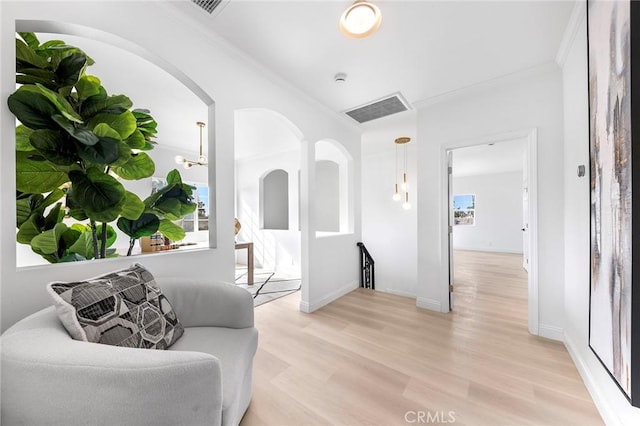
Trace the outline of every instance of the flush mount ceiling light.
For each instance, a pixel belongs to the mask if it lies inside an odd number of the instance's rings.
[[[374,33],[380,26],[382,18],[380,10],[377,6],[365,0],[357,0],[342,14],[339,25],[340,29],[345,36],[352,38],[364,38]]]
[[[183,164],[184,169],[190,169],[192,166],[197,165],[206,166],[208,163],[207,157],[203,153],[203,138],[202,133],[205,123],[199,121],[195,123],[199,126],[200,133],[199,156],[197,161],[189,160],[182,156],[178,154],[175,158],[175,162],[178,164]]]

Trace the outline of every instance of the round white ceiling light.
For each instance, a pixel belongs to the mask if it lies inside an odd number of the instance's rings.
[[[380,26],[382,18],[380,10],[377,6],[365,0],[358,0],[344,11],[340,19],[339,27],[344,35],[351,38],[364,38],[374,33]]]
[[[335,83],[342,84],[346,82],[347,75],[344,73],[337,73],[334,77],[334,79]]]

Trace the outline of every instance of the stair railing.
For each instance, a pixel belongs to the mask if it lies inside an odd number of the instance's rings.
[[[357,245],[360,249],[360,287],[375,290],[375,277],[374,260],[365,246],[362,242],[358,242]]]

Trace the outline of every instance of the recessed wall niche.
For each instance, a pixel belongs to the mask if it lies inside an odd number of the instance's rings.
[[[289,229],[289,199],[288,172],[278,169],[269,172],[260,179],[260,229],[285,230]]]
[[[40,43],[52,40],[63,40],[66,44],[78,47],[95,61],[94,65],[87,67],[86,74],[96,76],[109,95],[126,95],[133,103],[132,109],[148,109],[158,124],[154,150],[146,151],[156,165],[153,176],[165,178],[170,170],[178,168],[173,159],[178,154],[188,157],[198,157],[198,128],[195,121],[211,122],[211,131],[205,134],[206,139],[205,156],[208,146],[214,147],[213,133],[214,103],[193,81],[177,70],[165,70],[159,66],[162,62],[146,52],[139,57],[140,48],[124,40],[116,46],[110,41],[117,42],[117,38],[104,36],[110,43],[99,41],[101,37],[93,32],[91,39],[81,36],[82,30],[76,27],[69,31],[74,34],[48,33],[48,27],[57,32],[63,25],[44,22],[30,21],[29,26],[33,25],[39,28],[24,28],[19,21],[16,26],[21,31],[35,30]],[[20,267],[50,263],[34,252],[29,244],[16,244],[16,265]],[[152,186],[151,177],[139,180],[129,180],[119,179],[125,190],[135,194],[142,200],[151,195]],[[208,182],[215,163],[210,163],[209,169],[205,167],[194,168],[190,170],[178,169],[184,182]],[[120,257],[127,254],[130,238],[119,230],[115,222],[110,224],[114,232],[109,238],[115,238],[115,242],[111,247]],[[208,240],[196,246],[215,247],[215,225]],[[78,221],[66,216],[63,222],[69,227]],[[210,204],[215,206],[215,193],[211,193]],[[137,242],[133,253],[140,253],[140,247]],[[210,218],[211,224],[215,224],[215,218]]]

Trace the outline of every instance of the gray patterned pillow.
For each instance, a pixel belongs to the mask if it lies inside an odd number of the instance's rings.
[[[46,288],[54,300],[57,312],[63,324],[72,337],[77,340],[120,346],[138,348],[167,349],[183,334],[184,330],[171,305],[156,284],[153,275],[141,265],[135,264],[129,268],[79,282],[51,282]]]

